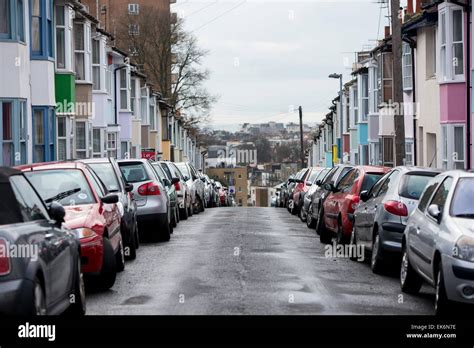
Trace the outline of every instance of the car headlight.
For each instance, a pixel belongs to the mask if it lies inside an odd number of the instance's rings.
[[[79,229],[75,229],[74,231],[79,239],[88,238],[96,236],[96,234],[92,229],[86,228],[77,228]]]
[[[457,241],[453,249],[453,257],[463,260],[467,261],[474,262],[474,238],[467,236],[461,236]]]

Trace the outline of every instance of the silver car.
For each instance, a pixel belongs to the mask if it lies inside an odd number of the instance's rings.
[[[192,164],[188,162],[178,162],[180,163],[175,163],[183,175],[189,187],[190,187],[193,210],[194,214],[195,213],[203,212],[205,208],[204,201],[204,183],[201,178],[199,174]]]
[[[165,161],[161,161],[160,163],[163,169],[172,177],[176,177],[180,179],[179,183],[175,184],[177,195],[178,204],[179,212],[179,218],[183,220],[188,219],[188,216],[192,215],[192,206],[190,189],[183,175],[176,165],[172,162]]]
[[[402,239],[402,262],[400,274],[401,290],[408,293],[418,293],[424,280],[436,289],[435,304],[435,313],[442,314],[453,308],[451,301],[474,305],[474,173],[463,171],[449,171],[436,176],[426,187],[415,210],[409,219]]]
[[[312,198],[314,193],[320,186],[324,178],[327,174],[331,168],[325,168],[323,169],[313,170],[308,181],[307,185],[310,186],[309,190],[304,194],[303,203],[300,213],[300,218],[303,222],[307,222],[308,212],[308,208],[312,202]],[[309,228],[314,228],[314,224],[310,216],[310,221],[308,225]]]
[[[137,205],[137,218],[139,226],[139,232],[142,236],[146,232],[151,241],[168,241],[170,238],[171,212],[170,205],[170,200],[165,186],[152,167],[149,161],[145,159],[130,159],[117,161],[124,178],[127,183],[133,184],[133,196]],[[149,229],[142,228],[146,226]]]
[[[352,244],[359,244],[364,246],[364,250],[369,250],[371,254],[371,267],[374,273],[380,273],[391,263],[397,260],[401,252],[401,246],[402,236],[406,226],[409,215],[413,212],[424,189],[430,180],[441,172],[430,168],[425,168],[401,166],[393,169],[387,173],[368,191],[362,191],[360,196],[361,202],[352,215],[353,227],[351,238]]]

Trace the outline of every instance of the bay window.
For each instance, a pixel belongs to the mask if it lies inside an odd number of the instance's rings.
[[[378,113],[378,87],[377,80],[378,76],[377,71],[377,66],[371,66],[369,69],[369,98],[370,96],[369,103],[369,113],[374,114]]]
[[[72,37],[72,18],[71,7],[64,5],[56,5],[55,17],[56,33],[56,65],[57,69],[64,69],[69,71],[73,71],[72,56],[70,49]]]
[[[87,82],[91,82],[92,78],[91,77],[91,27],[89,22],[75,22],[74,25],[74,44],[75,62],[75,66],[76,80]]]
[[[367,118],[369,110],[369,86],[368,75],[369,74],[365,73],[359,76],[361,81],[360,88],[361,108],[360,117],[360,121],[365,122],[367,121]]]
[[[440,82],[455,81],[464,81],[464,13],[461,6],[451,3],[442,3],[439,7],[439,27],[438,31],[439,53],[439,69],[440,73],[439,78]]]
[[[93,90],[101,90],[101,43],[100,39],[96,39],[92,40],[92,66],[93,86]]]
[[[4,166],[11,166],[28,163],[27,154],[27,116],[26,101],[18,99],[10,99],[8,100],[0,100],[0,143],[1,147],[0,154],[0,164]]]
[[[32,114],[33,118],[32,122],[33,128],[33,162],[40,162],[51,161],[56,158],[55,153],[55,141],[56,137],[55,122],[56,124],[55,117],[54,108],[48,107],[34,107],[32,109]]]
[[[85,121],[76,121],[76,157],[80,159],[88,158],[87,157],[87,125]]]
[[[383,52],[378,55],[378,86],[379,96],[378,105],[385,103],[391,103],[393,96],[393,81],[392,76],[393,60],[393,56],[391,52]]]
[[[126,68],[120,70],[120,109],[126,112],[129,108],[129,82],[130,84],[129,78],[128,69],[124,69]]]
[[[445,124],[441,126],[442,136],[442,155],[443,169],[447,170],[454,169],[465,169],[466,164],[465,162],[466,158],[465,149],[466,140],[465,133],[465,124]]]
[[[31,32],[31,55],[33,59],[44,59],[53,58],[54,54],[53,43],[54,36],[53,29],[53,0],[30,0],[30,8],[31,18],[30,22]]]
[[[117,133],[107,133],[107,157],[110,157],[117,158]]]
[[[22,42],[25,42],[25,30],[24,19],[25,11],[24,0],[0,0],[0,40],[10,40]]]

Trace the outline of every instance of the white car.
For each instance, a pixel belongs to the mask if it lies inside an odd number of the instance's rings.
[[[463,171],[447,171],[433,178],[422,193],[417,207],[409,219],[404,234],[402,242],[402,261],[400,279],[402,291],[409,293],[418,293],[424,280],[436,289],[435,312],[440,315],[451,309],[451,301],[474,305],[474,173]]]

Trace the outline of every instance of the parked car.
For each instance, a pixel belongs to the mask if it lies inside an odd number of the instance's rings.
[[[306,222],[307,209],[310,201],[306,197],[311,189],[310,197],[316,189],[317,185],[316,182],[322,172],[327,173],[329,169],[318,167],[314,167],[310,168],[310,172],[308,173],[307,178],[304,183],[303,189],[300,193],[300,197],[298,200],[298,216],[302,222]],[[304,206],[306,200],[308,202],[305,208]],[[313,190],[313,185],[315,186]]]
[[[225,189],[219,181],[216,181],[216,188],[218,189],[219,199],[219,206],[226,206],[227,200],[227,193]]]
[[[335,186],[337,186],[339,182],[345,174],[354,167],[350,165],[337,165],[331,169],[320,183],[315,183],[319,186],[313,194],[311,203],[308,207],[307,220],[307,226],[311,228],[315,226],[316,232],[319,236],[323,225],[322,222],[323,204],[330,192],[325,187],[326,184],[332,184]]]
[[[307,179],[308,179],[311,172],[311,168],[304,168],[297,174],[294,180],[295,184],[291,197],[291,202],[290,213],[293,215],[297,215],[299,211],[300,206],[299,201],[300,203],[300,199],[301,192],[308,189],[308,186],[306,186]]]
[[[121,216],[117,205],[118,197],[116,193],[109,193],[95,173],[83,162],[64,162],[42,163],[20,166],[27,178],[36,189],[47,205],[57,201],[64,206],[66,212],[65,221],[65,226],[75,231],[80,239],[81,245],[81,260],[83,273],[101,289],[108,289],[114,285],[117,271],[122,271],[125,266],[122,236],[120,232]]]
[[[431,178],[439,174],[438,170],[401,166],[393,169],[382,177],[370,190],[361,192],[360,196],[361,200],[360,205],[355,209],[351,241],[352,245],[360,244],[364,246],[364,250],[370,251],[372,255],[371,260],[371,268],[376,273],[380,273],[388,263],[394,260],[394,256],[400,256],[402,238],[408,218],[415,208],[422,192]]]
[[[133,184],[133,196],[137,205],[137,218],[140,236],[143,238],[147,237],[151,242],[164,241],[170,241],[171,214],[170,201],[166,188],[147,159],[128,159],[118,161],[120,169],[124,178],[127,183]]]
[[[210,208],[215,206],[215,202],[214,201],[215,197],[214,192],[213,194],[214,189],[211,182],[209,177],[205,174],[202,174],[203,181],[205,185],[205,194],[204,192],[205,200],[205,206]]]
[[[310,176],[310,182],[306,185],[309,185],[309,189],[304,196],[303,200],[303,204],[300,210],[300,218],[302,222],[308,222],[308,209],[312,202],[313,195],[320,186],[326,176],[330,170],[330,168],[325,168],[319,171],[315,171],[312,175],[312,179]],[[308,228],[315,228],[315,221],[310,214],[309,219],[309,223],[307,223]]]
[[[152,166],[161,180],[167,191],[170,201],[171,216],[171,220],[170,233],[173,233],[173,228],[176,227],[179,221],[179,209],[177,201],[177,193],[174,184],[179,183],[179,178],[169,176],[162,167],[159,162],[151,162]]]
[[[290,175],[288,178],[282,185],[280,197],[280,207],[288,207],[289,195],[289,187],[293,181],[294,177],[294,175]]]
[[[219,193],[217,188],[216,187],[216,183],[214,179],[210,179],[211,187],[210,186],[211,190],[210,191],[212,203],[212,207],[218,207],[220,202],[219,201]]]
[[[176,165],[182,173],[187,183],[190,188],[192,201],[192,209],[194,213],[203,212],[205,208],[204,203],[204,183],[201,179],[193,165],[187,162],[182,162],[178,163],[175,163]]]
[[[139,239],[137,217],[137,206],[135,201],[132,196],[133,184],[126,184],[124,180],[117,162],[114,158],[93,158],[79,161],[87,164],[95,173],[104,184],[108,192],[117,194],[119,198],[118,206],[121,214],[121,232],[124,245],[124,251],[126,258],[132,260],[136,258],[136,251],[139,247]]]
[[[86,303],[84,285],[81,267],[81,251],[80,244],[74,233],[62,226],[67,211],[58,203],[54,202],[47,207],[35,189],[20,171],[7,167],[0,167],[0,190],[2,197],[0,201],[0,244],[5,252],[0,255],[0,314],[29,316],[36,315],[57,315],[66,311],[72,314],[83,315],[86,311]],[[15,250],[29,251],[11,258],[10,252]],[[70,301],[71,295],[75,295],[75,302]]]
[[[192,216],[192,210],[191,193],[187,183],[182,173],[174,163],[166,161],[161,161],[160,163],[162,167],[171,177],[175,177],[179,178],[179,182],[174,184],[176,190],[177,196],[177,200],[179,212],[179,218],[183,220],[187,219],[190,212]]]
[[[402,241],[402,259],[400,275],[401,290],[407,293],[418,293],[424,280],[436,289],[435,304],[435,312],[441,315],[451,310],[454,302],[474,305],[474,173],[463,171],[448,171],[437,176],[430,181],[421,195],[418,205],[408,220]]]
[[[346,173],[336,186],[330,183],[324,184],[326,190],[330,192],[323,204],[322,223],[322,228],[320,232],[320,239],[322,243],[330,243],[334,235],[337,239],[337,243],[346,244],[350,239],[352,232],[352,215],[360,201],[360,192],[367,191],[391,168],[386,167],[368,166],[356,166]]]

